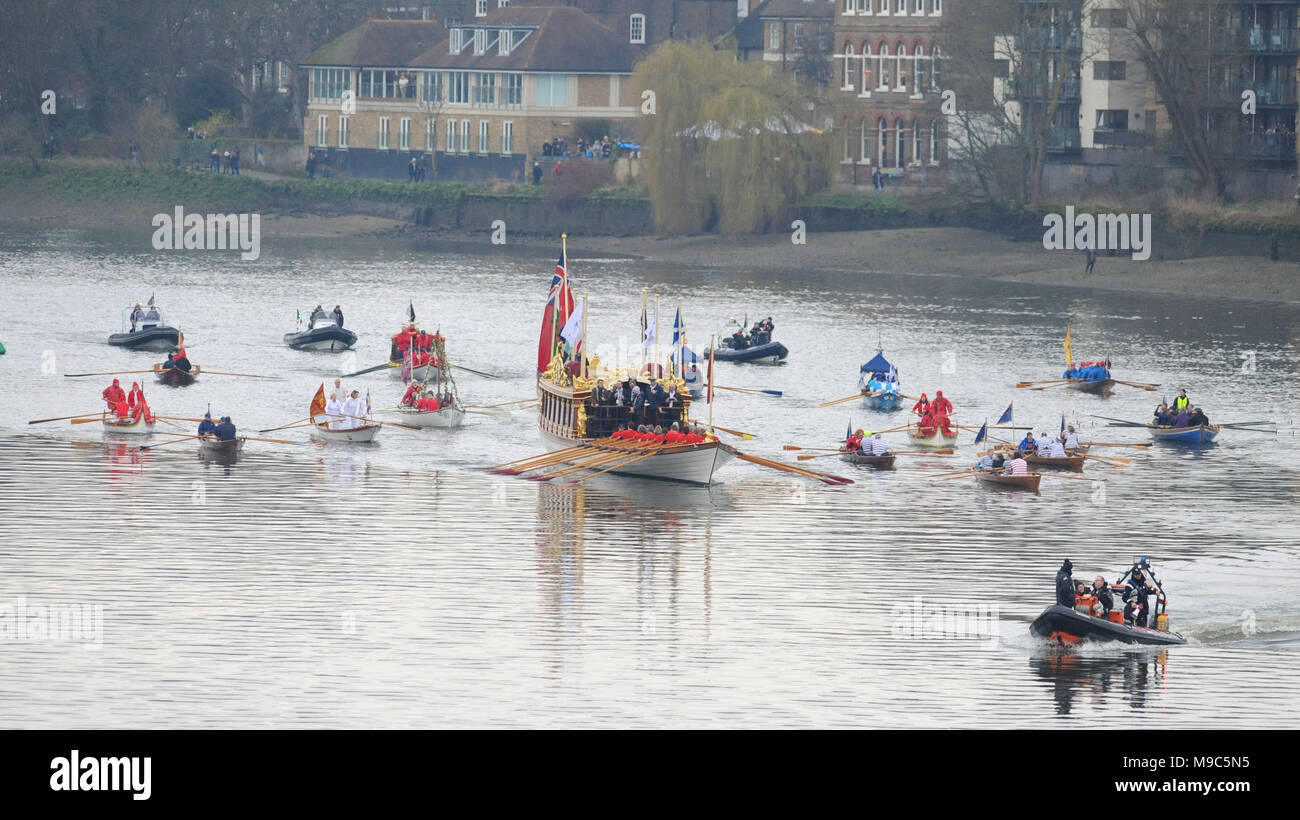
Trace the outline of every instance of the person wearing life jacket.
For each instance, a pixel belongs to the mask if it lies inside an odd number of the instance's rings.
[[[1182,411],[1191,411],[1191,404],[1185,389],[1181,389],[1179,395],[1175,398],[1171,409],[1176,413]]]
[[[1109,585],[1103,576],[1099,575],[1094,578],[1093,585],[1093,592],[1096,597],[1101,610],[1100,617],[1108,617],[1109,613],[1114,607],[1114,597]]]
[[[1071,575],[1073,566],[1071,561],[1067,558],[1063,562],[1056,575],[1055,581],[1057,604],[1066,607],[1073,608],[1075,601],[1075,586]]]
[[[943,395],[942,390],[937,390],[936,397],[931,406],[936,412],[936,414],[941,412],[946,415],[950,415],[953,411],[953,404]]]
[[[1123,611],[1124,623],[1129,626],[1146,627],[1146,604],[1145,599],[1135,597],[1127,601]]]
[[[918,416],[924,416],[929,408],[930,403],[925,393],[922,393],[920,399],[913,405],[912,412]]]
[[[1135,567],[1130,574],[1122,597],[1125,602],[1137,602],[1141,616],[1140,620],[1134,617],[1133,622],[1138,626],[1146,626],[1147,606],[1149,596],[1157,590],[1145,576],[1140,567]],[[1126,623],[1130,622],[1130,607],[1125,607],[1125,614]]]
[[[864,430],[858,429],[846,442],[846,449],[852,453],[860,453],[862,449],[862,445],[864,437]]]
[[[104,389],[102,396],[107,404],[108,410],[120,417],[124,416],[126,412],[126,394],[120,386],[120,381],[115,378],[110,386]]]

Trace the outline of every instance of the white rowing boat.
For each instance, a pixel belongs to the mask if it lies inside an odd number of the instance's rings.
[[[450,428],[459,426],[464,422],[465,411],[458,407],[445,408],[434,411],[417,409],[408,407],[398,407],[395,412],[400,415],[403,423],[424,428]]]
[[[146,422],[143,414],[137,419],[126,418],[120,420],[115,417],[105,414],[102,422],[105,432],[115,434],[146,435],[151,434],[157,426],[157,420]]]

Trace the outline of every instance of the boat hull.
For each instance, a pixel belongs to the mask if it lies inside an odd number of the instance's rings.
[[[1022,476],[1010,476],[989,472],[980,472],[975,474],[978,482],[989,487],[1003,489],[1016,489],[1038,493],[1041,475],[1033,474]]]
[[[1107,397],[1112,393],[1116,380],[1108,378],[1088,381],[1073,381],[1066,385],[1070,389],[1085,393]]]
[[[108,344],[134,350],[160,352],[173,352],[178,350],[179,332],[176,328],[165,326],[156,326],[131,332],[113,334],[108,337]]]
[[[422,382],[432,381],[436,378],[437,368],[431,365],[425,365],[412,368],[411,380]],[[393,362],[389,361],[389,374],[394,378],[401,380],[403,367],[401,362]]]
[[[887,454],[882,456],[866,455],[846,452],[840,454],[840,459],[845,462],[856,465],[865,466],[869,466],[878,469],[893,469],[895,464],[895,456]]]
[[[1177,444],[1198,445],[1210,443],[1217,435],[1218,431],[1208,425],[1192,428],[1163,428],[1148,425],[1148,430],[1151,436],[1158,441]]]
[[[359,427],[348,429],[331,429],[319,424],[314,424],[311,435],[314,439],[324,442],[355,443],[369,443],[374,441],[381,429],[381,425],[363,425]]]
[[[407,408],[399,408],[396,412],[401,418],[402,423],[424,428],[451,428],[461,426],[464,420],[465,414],[464,410],[457,408],[448,408],[435,411],[415,410]]]
[[[173,387],[182,387],[192,385],[195,381],[200,372],[200,368],[193,365],[189,371],[185,371],[175,368],[164,368],[160,365],[155,365],[154,370],[157,382],[163,385]]]
[[[296,350],[300,350],[324,352],[337,352],[346,350],[352,347],[357,341],[357,334],[349,330],[332,326],[284,334],[284,342],[290,347]]]
[[[1062,471],[1083,472],[1086,460],[1081,456],[1069,456],[1061,458],[1055,458],[1038,455],[1026,455],[1025,460],[1029,465],[1044,469]]]
[[[901,408],[903,403],[903,398],[901,394],[893,393],[878,393],[874,394],[864,394],[864,404],[867,409],[885,412],[890,412],[895,411]]]
[[[720,347],[712,351],[712,355],[715,361],[723,361],[739,363],[776,364],[786,359],[789,353],[788,349],[781,343],[773,341],[739,350],[732,348]],[[710,354],[707,350],[705,356],[706,360]]]
[[[105,417],[102,422],[105,433],[125,435],[150,435],[156,427],[158,422],[145,422],[143,414],[139,419],[123,424],[114,419]]]
[[[930,436],[924,436],[919,433],[916,427],[909,427],[907,431],[908,436],[913,445],[923,447],[947,448],[956,446],[959,435],[955,432],[949,436],[945,436],[940,429]]]
[[[609,473],[698,485],[710,485],[715,470],[734,456],[715,441],[694,445],[657,445],[665,451],[612,471]],[[542,439],[549,452],[583,443],[583,439],[562,437],[540,429]],[[595,452],[586,451],[578,453],[571,461],[563,462],[570,464],[591,458]],[[593,471],[603,470],[603,466],[594,466]],[[636,452],[629,452],[629,458],[636,457]]]
[[[235,439],[226,441],[220,441],[212,439],[199,439],[199,453],[201,457],[216,460],[234,460],[242,453],[246,440],[243,436]]]
[[[1142,627],[1129,626],[1077,612],[1067,607],[1057,604],[1047,608],[1030,626],[1031,634],[1062,644],[1072,644],[1085,641],[1151,645],[1180,645],[1188,642],[1180,633],[1163,631]]]

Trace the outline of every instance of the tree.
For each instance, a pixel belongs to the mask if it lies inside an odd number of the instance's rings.
[[[739,61],[704,44],[670,41],[659,47],[636,68],[634,84],[653,93],[654,113],[642,116],[643,162],[657,229],[667,233],[697,232],[715,224],[722,233],[736,234],[770,230],[788,216],[788,208],[828,182],[831,159],[829,136],[812,130],[807,120],[818,118],[818,112],[790,78],[756,63]]]

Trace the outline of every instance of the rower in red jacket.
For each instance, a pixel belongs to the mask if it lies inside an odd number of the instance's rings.
[[[924,416],[929,409],[930,403],[925,393],[922,393],[921,397],[912,408],[912,412],[919,416]]]
[[[941,410],[937,410],[933,414],[934,421],[942,431],[945,436],[950,436],[955,435],[949,418],[947,414]]]
[[[125,416],[127,410],[126,395],[120,385],[119,380],[115,378],[110,386],[105,389],[102,394],[103,399],[106,401],[109,411],[114,413],[119,417]]]
[[[864,431],[859,428],[846,442],[846,449],[850,452],[861,452],[864,435]]]
[[[918,424],[918,431],[921,436],[925,437],[929,437],[935,434],[937,427],[935,417],[932,411],[928,407]]]
[[[128,404],[130,411],[131,417],[138,420],[143,416],[147,423],[153,422],[153,416],[149,410],[142,390],[137,382],[133,382],[132,388],[128,398]]]
[[[953,406],[949,399],[943,396],[942,389],[936,392],[936,397],[932,405],[936,413],[942,412],[946,415],[951,414],[953,410]]]

